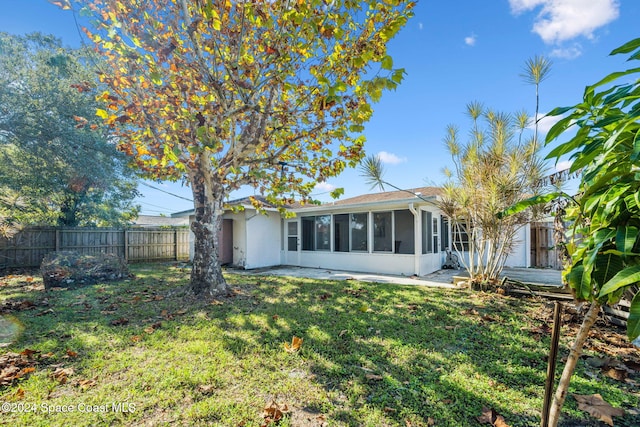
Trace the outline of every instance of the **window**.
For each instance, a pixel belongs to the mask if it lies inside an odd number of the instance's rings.
[[[466,222],[461,222],[453,225],[453,240],[454,250],[469,251],[469,236]]]
[[[351,214],[351,240],[352,244],[351,249],[353,251],[368,251],[368,213],[357,213],[355,214]]]
[[[316,216],[316,250],[330,250],[330,239],[331,215]]]
[[[373,214],[374,247],[373,250],[376,251],[392,252],[392,212],[378,212]]]
[[[449,219],[443,216],[441,218],[441,251],[444,251],[446,248],[453,249],[449,247]]]
[[[288,231],[287,240],[287,251],[297,251],[297,242],[298,238],[297,235],[298,233],[297,222],[293,221],[287,222],[287,233]]]
[[[401,254],[415,254],[414,215],[408,210],[397,210],[393,212],[394,222],[394,252]]]
[[[433,223],[432,220],[432,213],[427,211],[421,211],[422,235],[422,254],[433,253],[433,242],[432,235],[433,237],[432,228]]]
[[[314,251],[315,250],[330,250],[330,239],[331,219],[331,215],[324,215],[320,216],[302,217],[302,250]]]
[[[302,250],[315,250],[315,217],[302,217]]]
[[[338,214],[334,216],[334,251],[339,252],[349,252],[349,214]]]
[[[432,228],[433,236],[433,252],[435,253],[439,252],[438,247],[438,220],[437,216],[434,216],[433,219],[432,224],[433,224]]]

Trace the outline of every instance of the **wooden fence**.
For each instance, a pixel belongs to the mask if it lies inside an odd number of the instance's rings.
[[[11,238],[7,239],[0,237],[0,269],[9,268],[39,267],[44,256],[51,251],[72,250],[83,254],[108,253],[114,253],[125,258],[128,262],[138,262],[162,260],[189,260],[189,230],[180,228],[143,228],[137,229],[31,227],[23,230]]]

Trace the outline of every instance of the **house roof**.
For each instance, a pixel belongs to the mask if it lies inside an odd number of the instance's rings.
[[[427,199],[433,199],[442,194],[442,189],[438,187],[420,187],[410,189],[367,194],[361,195],[346,199],[334,201],[320,206],[345,206],[371,204],[385,202],[399,201],[420,199],[420,197]]]
[[[337,207],[363,206],[381,204],[388,204],[404,202],[419,202],[424,200],[431,201],[442,194],[442,189],[438,187],[417,187],[410,189],[366,194],[332,202],[325,203],[320,205],[312,204],[306,204],[302,205],[297,202],[291,205],[284,207],[294,211],[317,210],[324,210]],[[225,205],[234,206],[242,205],[246,207],[251,207],[250,197],[246,197],[229,201]],[[264,204],[264,207],[269,210],[275,209],[275,206],[268,202],[261,196],[252,196]],[[186,211],[173,213],[171,217],[186,216],[193,213],[193,209]]]
[[[132,225],[140,227],[165,226],[182,226],[189,225],[186,218],[175,217],[171,217],[148,215],[140,215],[134,220]]]

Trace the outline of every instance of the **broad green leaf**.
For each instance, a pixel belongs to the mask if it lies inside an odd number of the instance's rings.
[[[520,212],[532,206],[547,203],[557,198],[562,197],[569,197],[566,193],[562,192],[552,192],[552,193],[541,195],[535,196],[525,200],[519,202],[511,206],[505,210],[497,214],[498,218],[503,218]]]
[[[598,253],[594,263],[595,267],[592,276],[596,283],[596,284],[601,286],[615,276],[620,271],[624,268],[622,257],[612,253],[605,253],[607,254]]]
[[[547,144],[556,138],[568,128],[574,124],[574,118],[572,114],[560,120],[552,126],[548,132],[545,140]],[[550,158],[557,157],[549,154],[546,158]],[[572,151],[575,147],[571,148],[564,152]],[[567,143],[560,145],[562,146],[567,145]]]
[[[640,48],[640,38],[636,38],[613,50],[610,54],[610,55],[614,55],[622,53],[628,53],[638,48]]]
[[[393,67],[393,60],[391,56],[387,55],[382,59],[381,64],[382,69],[389,70],[391,70]]]
[[[585,300],[589,299],[591,292],[589,287],[585,288],[583,285],[584,282],[583,277],[585,276],[584,267],[583,265],[574,265],[571,269],[566,275],[565,278],[570,288],[574,290],[578,300]]]
[[[611,293],[622,287],[628,286],[636,283],[640,282],[640,265],[636,265],[634,266],[628,267],[619,272],[604,285],[600,290],[599,297],[603,297],[610,293]]]
[[[632,253],[637,239],[639,230],[635,227],[631,226],[621,226],[617,228],[616,241],[616,246],[618,250],[624,253]]]
[[[593,88],[606,84],[619,78],[627,75],[636,73],[640,72],[640,68],[634,68],[623,71],[617,72],[615,72],[610,74],[596,83],[590,86],[589,87],[589,88]]]
[[[545,117],[550,116],[555,116],[564,114],[566,112],[571,110],[575,108],[575,106],[571,106],[567,107],[557,107],[552,110],[545,115]]]
[[[640,335],[640,291],[634,297],[631,303],[629,317],[627,321],[627,334],[630,341],[635,341]]]

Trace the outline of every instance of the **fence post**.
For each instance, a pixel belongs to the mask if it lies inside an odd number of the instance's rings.
[[[124,256],[125,262],[128,262],[129,260],[128,247],[129,249],[128,240],[128,231],[126,228],[123,230],[124,234]]]
[[[60,231],[57,227],[55,230],[55,236],[54,251],[57,252],[60,250]]]

